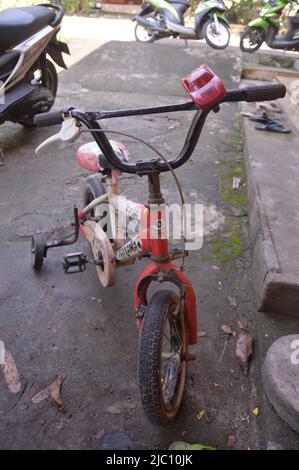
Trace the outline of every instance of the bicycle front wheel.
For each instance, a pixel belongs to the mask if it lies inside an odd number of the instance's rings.
[[[183,398],[185,384],[186,370],[185,356],[187,352],[187,343],[184,310],[184,304],[174,292],[169,290],[162,290],[153,295],[147,307],[142,327],[139,344],[138,365],[138,378],[142,405],[147,418],[154,424],[165,424],[175,418],[180,408]]]

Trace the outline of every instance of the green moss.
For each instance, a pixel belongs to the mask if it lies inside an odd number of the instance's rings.
[[[244,222],[243,220],[237,220],[229,219],[224,228],[223,232],[219,233],[211,240],[210,245],[213,251],[215,258],[216,262],[224,267],[231,269],[236,267],[235,261],[242,257],[244,243],[242,235],[242,230]],[[225,232],[230,235],[224,237]]]
[[[244,139],[242,118],[238,113],[234,120],[234,130],[232,134],[229,138],[229,142],[232,147],[233,156],[227,159],[221,159],[217,161],[217,173],[219,185],[219,189],[226,207],[226,212],[231,214],[238,213],[242,214],[247,213],[248,202],[247,198],[245,168],[244,164],[243,155]],[[233,269],[237,267],[236,261],[242,257],[244,245],[243,235],[247,220],[243,217],[235,217],[227,215],[225,225],[222,229],[213,239],[210,243],[213,253],[213,257],[216,262],[226,268]],[[241,182],[238,189],[233,189],[233,176],[237,176],[241,178]]]
[[[287,56],[285,57],[276,56],[272,56],[268,58],[263,58],[259,60],[259,64],[262,65],[267,66],[276,67],[280,68],[281,67],[289,69],[293,69],[295,65],[295,59],[292,57]]]

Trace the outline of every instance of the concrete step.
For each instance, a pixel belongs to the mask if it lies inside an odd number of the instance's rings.
[[[299,131],[291,122],[286,112],[277,115],[277,119],[287,127],[291,127],[293,132],[289,134],[278,134],[255,130],[256,123],[252,122],[245,118],[244,125],[246,140],[245,158],[247,170],[249,203],[249,229],[253,258],[254,282],[260,311],[299,316],[299,202],[298,195],[299,173]],[[255,104],[242,104],[242,111],[255,112]]]
[[[278,75],[276,78],[277,81],[284,84],[287,89],[287,94],[285,99],[283,102],[283,106],[285,111],[288,115],[292,122],[296,127],[299,131],[299,75],[297,72],[297,76],[291,77],[293,76]]]

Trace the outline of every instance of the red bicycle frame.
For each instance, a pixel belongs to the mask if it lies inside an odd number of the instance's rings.
[[[93,209],[107,201],[110,207],[116,209],[109,215],[114,219],[113,223],[123,234],[123,227],[119,227],[119,216],[121,215],[139,228],[135,236],[128,241],[123,243],[115,252],[115,262],[118,267],[131,264],[138,258],[151,257],[152,261],[145,269],[138,279],[135,288],[134,300],[139,330],[141,332],[144,311],[147,304],[147,294],[150,283],[166,281],[173,283],[180,291],[181,298],[185,305],[188,345],[197,343],[196,300],[194,290],[189,279],[177,265],[171,261],[172,253],[169,249],[167,226],[165,214],[165,204],[160,191],[159,175],[149,177],[149,200],[152,204],[146,205],[140,204],[123,198],[118,192],[118,182],[119,172],[113,171],[112,178],[106,178],[108,190],[107,194],[92,202]],[[88,206],[79,213],[80,229],[81,233],[92,243],[89,231],[86,230],[86,216],[90,210]],[[92,158],[86,151],[86,144],[83,151],[89,164]],[[117,239],[117,233],[112,238]],[[79,159],[82,163],[82,154]]]

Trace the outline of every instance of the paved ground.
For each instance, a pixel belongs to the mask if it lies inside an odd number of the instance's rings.
[[[236,336],[229,341],[223,355],[224,339],[220,336],[221,325],[229,324],[237,334],[243,326],[255,335],[255,352],[260,350],[256,329],[254,296],[251,285],[250,261],[243,193],[236,196],[231,192],[232,174],[243,172],[236,106],[225,105],[218,115],[211,116],[202,139],[189,163],[177,172],[189,201],[204,201],[206,209],[206,235],[202,251],[192,254],[185,266],[194,284],[198,298],[198,328],[208,333],[193,349],[197,360],[190,364],[184,405],[176,424],[165,429],[154,427],[147,422],[139,403],[136,376],[137,335],[133,307],[133,285],[145,262],[119,271],[117,285],[111,290],[100,289],[93,267],[82,275],[64,276],[61,267],[61,256],[68,251],[63,249],[51,252],[41,276],[36,276],[30,269],[30,234],[35,231],[44,232],[55,226],[65,225],[71,215],[73,203],[81,199],[81,189],[87,175],[74,164],[75,145],[66,147],[60,144],[37,159],[32,151],[51,131],[47,129],[27,131],[8,123],[0,128],[0,140],[5,156],[5,166],[0,169],[0,319],[0,337],[14,356],[22,378],[22,392],[17,396],[11,395],[0,377],[0,448],[96,448],[102,431],[126,430],[142,448],[166,448],[175,440],[185,440],[225,448],[229,435],[237,435],[236,448],[266,449],[268,442],[268,432],[265,426],[266,410],[259,378],[259,355],[255,353],[248,378],[242,374],[235,356]],[[179,45],[158,44],[153,47],[133,43],[109,42],[60,75],[60,84],[57,108],[72,104],[88,109],[156,104],[184,100],[185,94],[178,80],[194,67],[203,62],[209,63],[231,85],[236,85],[239,75],[239,57],[232,48],[221,55],[202,45],[191,45],[187,50]],[[187,113],[176,116],[123,120],[109,125],[119,129],[128,130],[148,139],[168,156],[180,148],[191,115]],[[61,372],[67,375],[62,392],[67,411],[63,415],[47,400],[35,405],[31,401],[32,396],[47,385],[55,374]],[[144,181],[123,175],[122,186],[127,195],[145,200]],[[164,192],[170,201],[176,199],[171,176],[163,176]],[[296,434],[288,435],[288,440],[281,434],[278,441],[286,448],[299,448]],[[131,153],[140,156],[141,148],[137,145],[130,145]],[[82,240],[74,250],[86,250],[86,245]],[[199,421],[196,416],[203,409],[206,414]],[[252,412],[257,406],[261,414],[255,416]],[[224,215],[225,223],[218,226]]]
[[[79,57],[83,57],[88,50],[93,50],[101,44],[110,40],[127,41],[135,41],[134,31],[135,23],[132,23],[132,16],[121,15],[105,13],[99,13],[95,12],[87,16],[65,16],[61,32],[64,37],[72,40],[76,43],[80,43],[80,47],[77,48],[75,56],[71,59],[72,63]],[[230,25],[230,34],[231,32],[230,46],[234,48],[239,49],[241,25]],[[168,38],[157,41],[155,44],[171,44],[177,47],[184,47],[185,41],[178,39]],[[264,43],[260,50],[264,52],[270,50],[272,55],[280,52],[278,51],[273,51]],[[254,58],[250,53],[244,56],[244,62],[250,61]],[[200,41],[187,41],[192,45],[206,43],[202,40]],[[192,27],[192,20],[187,19],[187,23]],[[293,54],[292,52],[287,54]]]
[[[292,133],[285,135],[258,132],[252,122],[247,119],[244,126],[246,137],[246,151],[245,155],[249,192],[249,225],[253,262],[253,277],[258,299],[258,309],[264,312],[257,315],[257,326],[260,342],[259,354],[262,362],[271,344],[276,340],[279,348],[282,343],[279,338],[296,334],[299,330],[299,323],[297,303],[298,295],[298,267],[296,262],[298,249],[297,227],[298,223],[298,201],[293,196],[296,184],[298,133],[296,126],[296,116],[298,105],[290,94],[281,103],[284,112],[275,118],[285,126],[292,129]],[[281,370],[281,382],[276,378],[274,387],[280,387],[284,381],[289,385],[286,401],[294,402],[292,394],[296,387],[290,384],[296,382],[296,375],[292,372],[290,360],[291,350],[285,346],[285,356],[289,358],[289,366],[282,368],[279,356],[275,365]],[[271,440],[279,442],[281,438],[281,422],[271,408],[267,408],[268,414],[267,419],[269,432],[272,436]],[[292,410],[284,404],[285,412],[274,402],[282,417],[291,416],[287,421],[294,424],[298,406],[298,395],[294,391],[297,401]],[[254,112],[254,105],[245,104],[241,109]],[[269,397],[275,397],[274,393],[269,392]],[[288,87],[289,93],[296,87]],[[286,446],[288,446],[289,438],[285,438]],[[288,373],[290,380],[285,380]],[[293,79],[292,86],[297,83]],[[266,375],[270,377],[270,369]],[[299,367],[293,365],[295,370]],[[284,76],[280,81],[285,81]],[[275,346],[272,351],[276,351]]]
[[[95,13],[88,16],[65,16],[62,27],[61,33],[63,37],[71,41],[74,46],[75,52],[69,63],[73,63],[85,56],[87,52],[94,50],[102,44],[110,40],[125,41],[135,41],[134,31],[135,25],[132,21],[132,17],[122,15]],[[165,44],[174,45],[179,48],[185,48],[185,41],[180,39],[166,38],[158,41],[154,43],[154,47],[158,44]],[[234,25],[231,29],[231,36],[230,45],[239,49],[239,27]],[[201,45],[205,43],[204,41],[187,41],[191,45]]]

